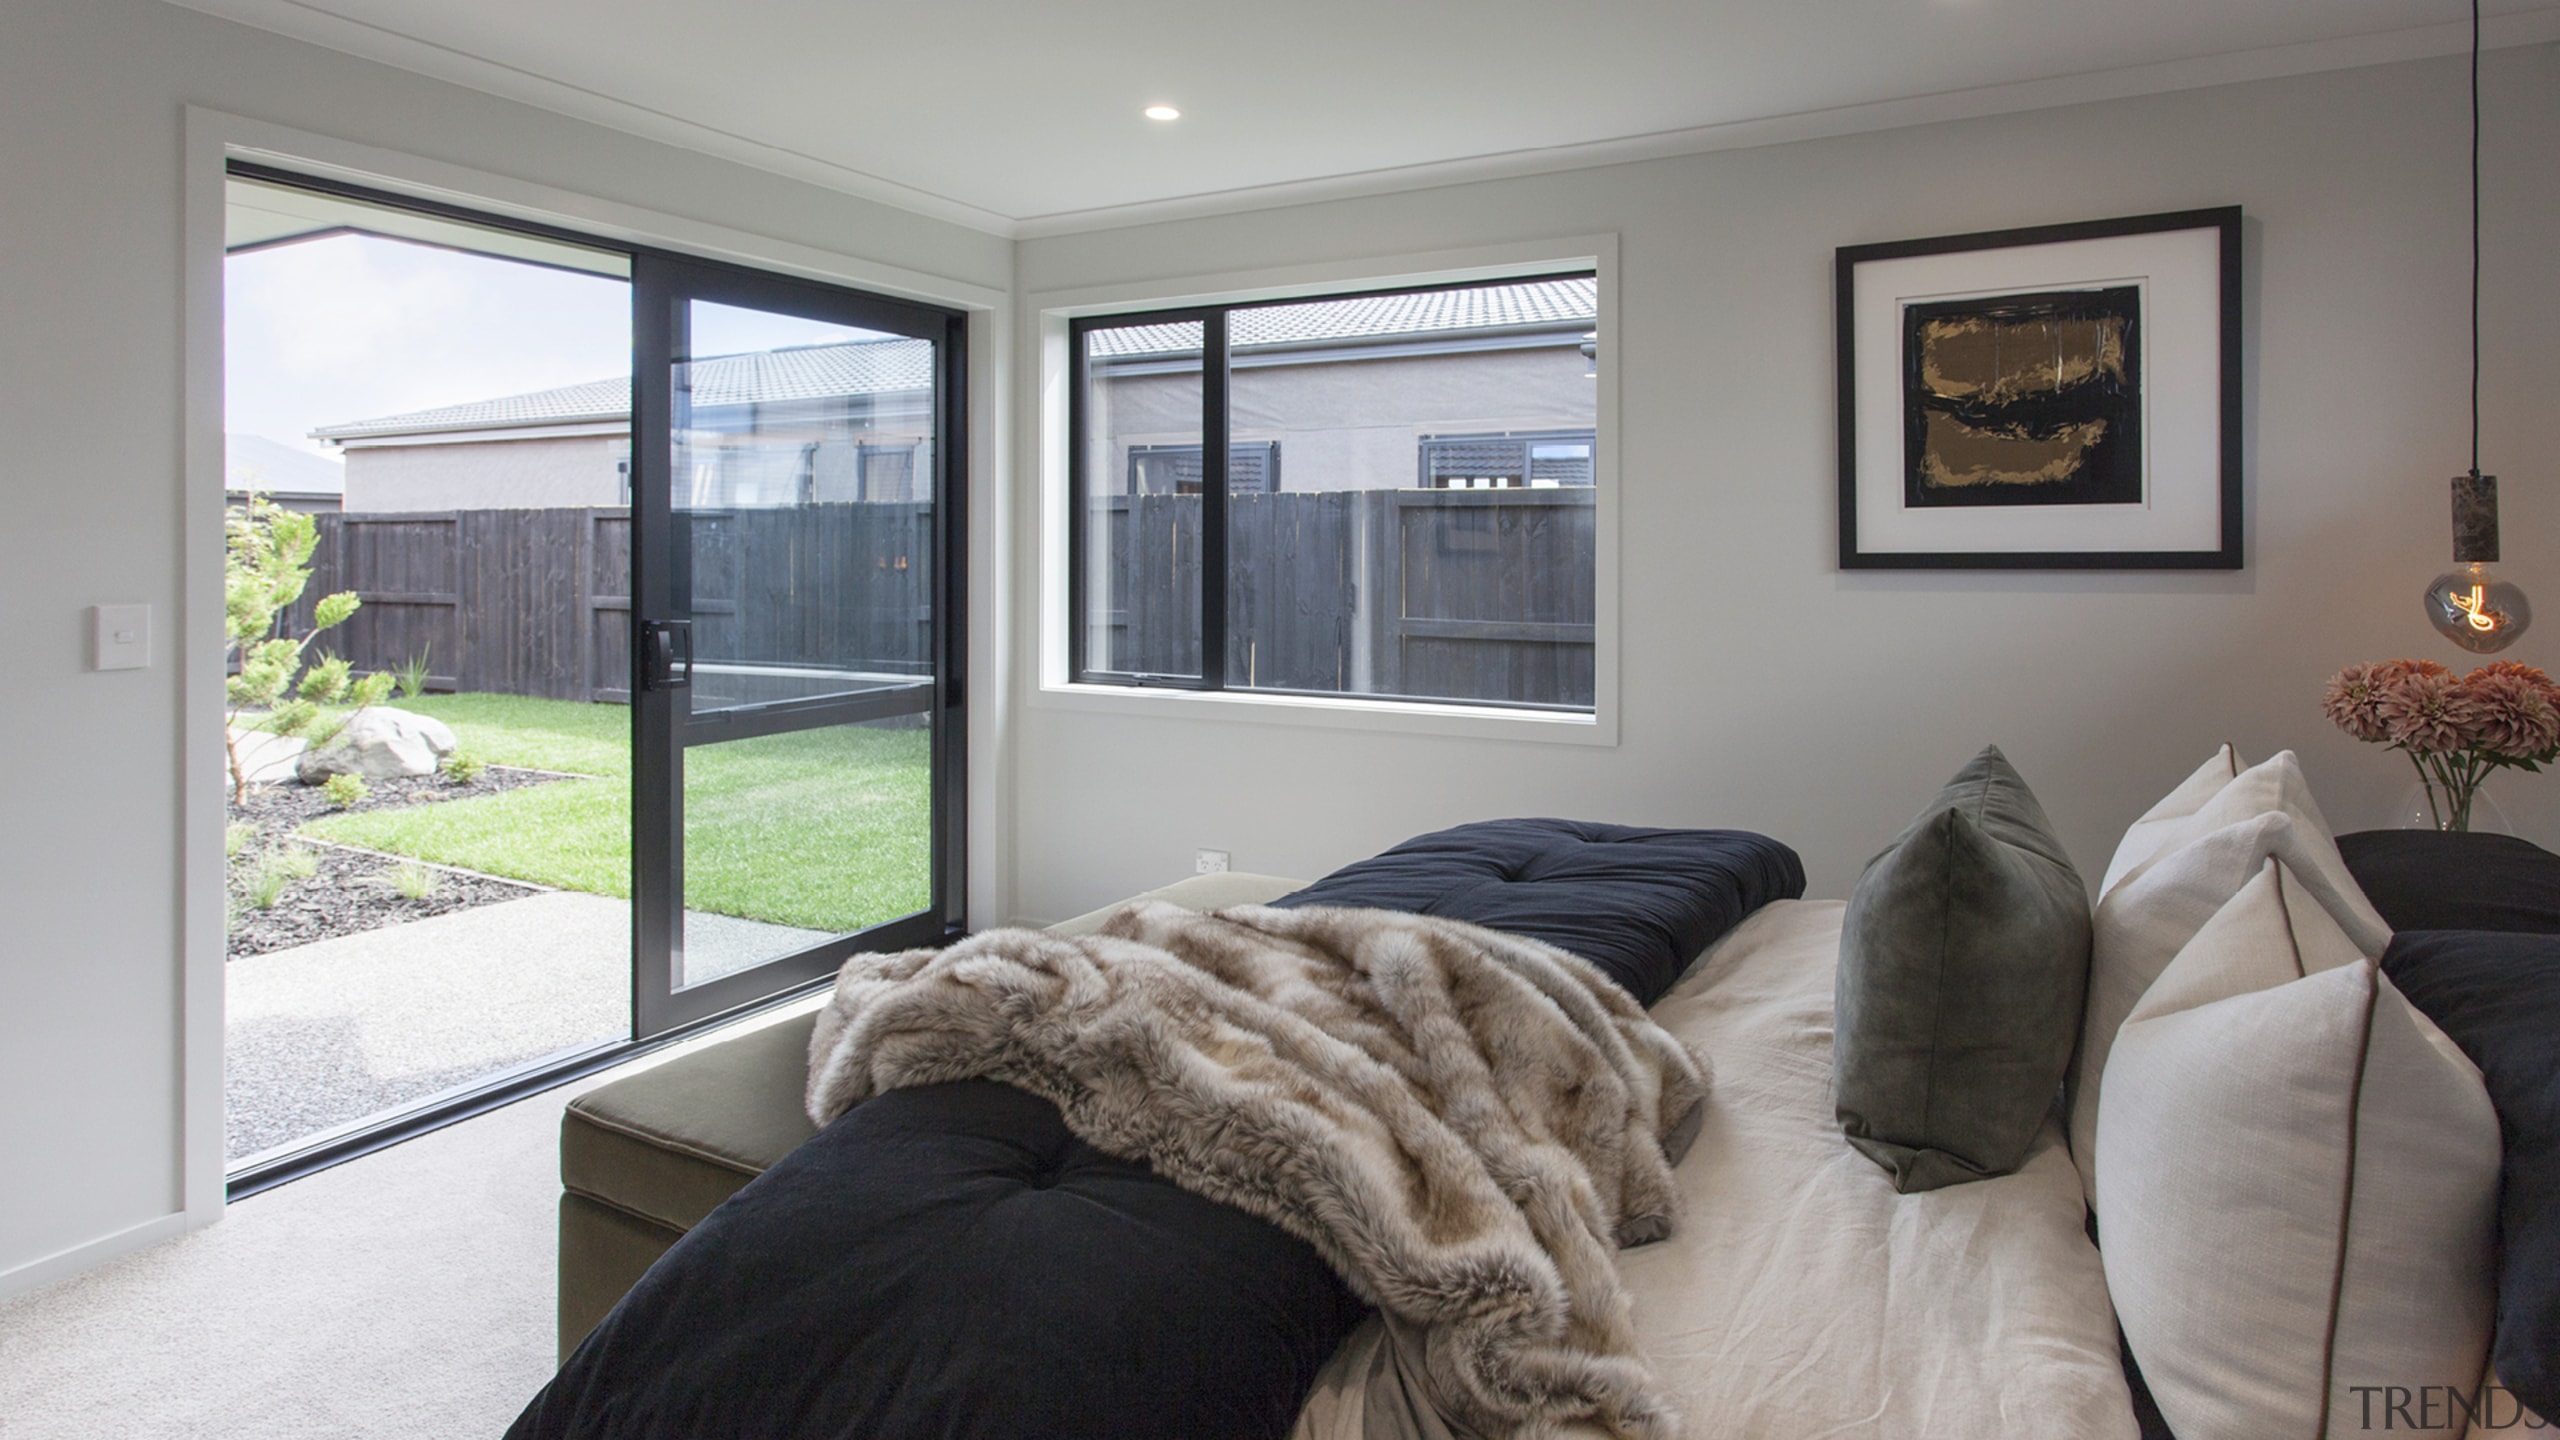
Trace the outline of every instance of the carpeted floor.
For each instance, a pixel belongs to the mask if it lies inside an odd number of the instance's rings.
[[[498,1436],[554,1368],[554,1252],[559,1114],[568,1100],[590,1087],[820,1003],[816,997],[723,1032],[239,1202],[221,1222],[0,1305],[0,1437],[10,1440],[443,1440]]]

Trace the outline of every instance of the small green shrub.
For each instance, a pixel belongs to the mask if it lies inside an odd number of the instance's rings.
[[[451,783],[467,785],[476,781],[486,768],[486,762],[472,752],[465,750],[457,750],[443,759],[442,770]]]
[[[241,883],[242,898],[259,910],[271,909],[294,881],[311,877],[317,871],[317,857],[308,850],[298,846],[280,846],[265,852]]]
[[[388,882],[398,895],[406,899],[416,901],[431,898],[441,888],[441,877],[436,870],[411,860],[396,867],[388,875]]]
[[[429,673],[429,646],[422,646],[421,652],[393,668],[396,689],[403,699],[414,699],[424,692]]]
[[[246,877],[243,886],[243,898],[256,909],[265,910],[274,906],[290,883],[290,878],[271,868],[261,867]]]
[[[227,859],[237,857],[257,835],[257,827],[250,822],[238,821],[227,824],[224,836],[224,852]]]
[[[361,606],[353,590],[325,596],[314,602],[312,628],[297,638],[283,629],[283,617],[305,590],[317,541],[316,521],[253,494],[245,505],[226,509],[226,659],[236,657],[238,669],[227,677],[226,752],[234,800],[245,799],[249,786],[248,759],[253,735],[304,736],[315,749],[333,736],[349,716],[317,729],[325,705],[346,704],[353,714],[387,697],[395,677],[384,672],[353,681],[349,662],[333,656],[306,666],[305,650],[320,633],[342,623]]]
[[[351,808],[365,799],[370,789],[361,777],[352,773],[337,773],[329,776],[322,786],[323,796],[331,808],[343,810]]]

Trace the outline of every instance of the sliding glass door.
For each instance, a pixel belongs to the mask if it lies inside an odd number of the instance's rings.
[[[960,576],[961,318],[954,313],[753,271],[643,254],[635,267],[634,561],[635,1015],[641,1038],[734,1008],[828,972],[852,951],[942,943],[960,921]]]
[[[616,1062],[644,1043],[819,982],[855,950],[945,944],[962,921],[964,322],[958,313],[236,161],[225,193],[225,533],[305,544],[302,595],[229,640],[225,657],[322,632],[268,691],[235,679],[219,721],[233,765],[226,821],[226,1148],[235,1198]],[[322,796],[319,749],[354,708],[348,694],[314,715],[280,701],[333,689],[324,650],[418,725],[451,733],[441,760],[399,753],[400,776],[345,777]]]

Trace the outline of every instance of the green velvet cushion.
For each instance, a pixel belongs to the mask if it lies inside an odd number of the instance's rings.
[[[1863,874],[1847,906],[1842,932],[1836,1004],[1835,1076],[1837,1113],[1850,1143],[1889,1172],[1897,1190],[1908,1193],[2008,1173],[2020,1165],[2050,1110],[2074,1049],[2089,967],[2092,922],[2086,892],[2037,800],[1997,748],[1987,747],[1953,778],[1921,815]]]

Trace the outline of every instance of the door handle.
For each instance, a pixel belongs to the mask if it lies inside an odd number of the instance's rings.
[[[684,620],[645,621],[643,631],[642,682],[645,689],[659,691],[689,688],[694,655],[691,622]]]

